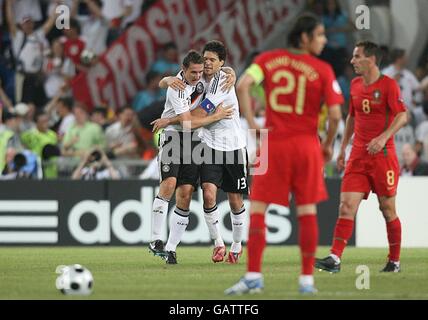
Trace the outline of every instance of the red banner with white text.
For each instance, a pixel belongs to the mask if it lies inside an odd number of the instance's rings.
[[[239,70],[248,54],[254,50],[259,49],[267,38],[287,19],[294,17],[300,10],[304,4],[304,0],[273,0],[269,1],[261,0],[212,0],[208,1],[190,0],[162,0],[155,3],[99,58],[99,62],[85,73],[81,73],[73,79],[72,84],[73,93],[76,100],[83,102],[90,108],[96,105],[106,104],[114,108],[118,108],[128,103],[145,84],[145,75],[156,58],[157,53],[165,42],[175,41],[181,54],[186,53],[190,48],[200,50],[205,42],[214,39],[222,41],[228,49],[229,56],[227,64]]]

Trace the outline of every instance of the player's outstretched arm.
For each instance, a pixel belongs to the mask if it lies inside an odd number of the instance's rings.
[[[162,89],[166,89],[169,87],[170,87],[175,90],[185,90],[186,86],[184,82],[180,79],[176,77],[171,76],[167,76],[167,77],[162,78],[159,83],[159,87]]]

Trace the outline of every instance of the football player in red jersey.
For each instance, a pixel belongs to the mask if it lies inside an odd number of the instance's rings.
[[[345,169],[341,190],[339,214],[335,229],[331,254],[325,258],[316,260],[315,267],[331,272],[339,272],[342,253],[353,231],[355,215],[362,200],[367,198],[371,190],[377,195],[380,207],[386,222],[389,247],[389,252],[387,264],[381,271],[388,272],[400,272],[401,224],[396,212],[395,200],[400,169],[395,149],[393,135],[403,126],[407,123],[407,116],[406,109],[400,96],[400,90],[395,80],[381,74],[378,67],[381,57],[379,46],[367,40],[356,44],[351,62],[356,72],[360,76],[353,79],[350,91],[350,107],[346,122],[345,132],[337,162],[339,170]],[[345,167],[345,150],[353,133],[354,139],[350,156]]]
[[[224,292],[229,295],[258,292],[264,288],[261,270],[263,253],[266,241],[265,211],[270,203],[289,206],[289,194],[293,193],[297,209],[299,232],[299,242],[302,260],[302,269],[299,281],[300,293],[315,293],[313,274],[313,266],[318,239],[318,226],[316,216],[316,203],[327,199],[323,173],[324,161],[330,161],[332,154],[332,146],[341,114],[340,106],[343,102],[343,97],[331,66],[315,57],[320,54],[327,42],[324,27],[314,15],[303,15],[297,19],[288,37],[289,49],[278,49],[265,52],[256,57],[252,64],[240,79],[237,88],[241,108],[251,128],[257,128],[250,105],[250,94],[251,86],[263,82],[266,96],[266,127],[269,131],[266,144],[262,141],[261,154],[268,154],[268,165],[266,174],[253,176],[250,196],[251,202],[249,236],[247,244],[248,257],[246,275],[238,282]],[[329,126],[326,140],[320,143],[317,131],[318,118],[323,101],[328,105]]]

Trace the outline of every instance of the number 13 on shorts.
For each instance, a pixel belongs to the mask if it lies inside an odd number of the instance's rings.
[[[237,179],[237,190],[243,190],[247,188],[246,178],[244,177]]]

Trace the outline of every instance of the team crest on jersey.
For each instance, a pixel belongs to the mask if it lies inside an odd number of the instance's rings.
[[[170,171],[170,166],[168,164],[164,164],[162,167],[162,171],[166,173]]]
[[[379,101],[381,96],[381,94],[380,90],[375,90],[373,93],[373,97],[375,101]]]
[[[198,82],[196,86],[196,87],[195,91],[199,94],[202,94],[204,91],[204,86],[202,82]]]

